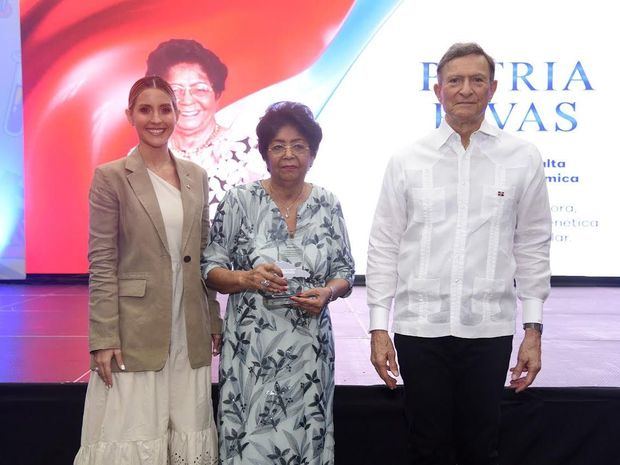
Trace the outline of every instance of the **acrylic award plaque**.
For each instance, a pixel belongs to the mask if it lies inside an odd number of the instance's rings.
[[[278,248],[278,259],[275,263],[282,271],[284,279],[287,280],[288,287],[286,292],[274,294],[266,293],[263,294],[265,308],[276,309],[288,308],[296,304],[289,298],[304,290],[304,280],[309,277],[309,273],[302,268],[303,257],[303,253],[302,249],[291,241]]]

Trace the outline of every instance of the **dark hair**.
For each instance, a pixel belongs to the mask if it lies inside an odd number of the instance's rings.
[[[150,53],[147,59],[147,65],[146,76],[155,75],[166,76],[169,70],[174,66],[181,63],[197,63],[207,75],[210,81],[216,96],[219,97],[225,88],[225,82],[228,74],[228,70],[226,66],[215,53],[204,47],[197,41],[188,39],[171,39],[167,41],[159,44],[157,48]]]
[[[495,67],[495,63],[492,57],[483,50],[481,46],[476,43],[470,42],[472,43],[455,43],[450,47],[439,61],[437,69],[437,75],[440,82],[441,80],[441,71],[446,64],[454,59],[470,55],[479,55],[484,57],[488,62],[490,74],[490,81],[494,81]]]
[[[311,151],[312,157],[316,156],[319,145],[322,139],[322,131],[320,126],[315,120],[313,113],[306,105],[300,103],[287,101],[282,101],[270,105],[256,127],[256,131],[258,139],[258,148],[264,160],[267,159],[268,146],[281,128],[288,125],[292,126],[305,137],[308,143]]]
[[[174,109],[178,114],[178,109],[176,97],[171,87],[164,79],[159,76],[153,75],[154,76],[149,76],[138,79],[131,87],[128,98],[128,109],[132,110],[140,94],[144,91],[151,88],[161,90],[167,94],[170,98]]]

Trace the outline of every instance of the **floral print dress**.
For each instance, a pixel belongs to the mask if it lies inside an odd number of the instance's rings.
[[[291,306],[269,307],[264,295],[253,290],[229,295],[220,364],[220,396],[218,416],[220,460],[222,464],[334,465],[334,437],[332,407],[334,388],[334,346],[329,312],[327,306],[319,316],[313,316]],[[289,281],[289,286],[298,290],[324,286],[327,281],[338,277],[353,282],[354,265],[341,208],[336,196],[321,187],[313,186],[311,193],[298,210],[296,232],[291,235],[279,210],[259,181],[228,190],[219,206],[212,225],[210,243],[205,253],[204,274],[217,267],[238,270],[249,270],[262,263],[272,263],[278,260],[288,261],[308,272],[310,277]]]

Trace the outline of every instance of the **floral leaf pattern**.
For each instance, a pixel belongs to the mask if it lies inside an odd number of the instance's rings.
[[[173,146],[170,147],[173,153],[177,157],[192,161],[205,169],[209,175],[209,203],[210,219],[215,216],[217,206],[224,196],[226,191],[234,186],[246,183],[268,175],[265,165],[260,154],[257,149],[257,141],[255,136],[247,136],[241,139],[231,138],[229,134],[225,129],[218,126],[215,136],[209,142],[207,146],[202,148],[197,152],[180,150]]]
[[[220,362],[220,403],[218,412],[220,460],[223,465],[334,465],[334,437],[332,408],[334,387],[334,347],[328,307],[317,318],[292,307],[268,309],[261,293],[247,291],[229,295],[225,320],[223,347]],[[308,271],[310,278],[289,284],[300,289],[323,286],[331,279],[340,278],[353,282],[354,266],[341,207],[335,195],[324,189],[314,185],[308,199],[299,207],[295,234],[291,236],[280,212],[260,183],[256,182],[230,189],[218,207],[211,230],[210,242],[203,261],[203,274],[217,267],[235,270],[248,270],[262,263],[270,263],[284,258]]]

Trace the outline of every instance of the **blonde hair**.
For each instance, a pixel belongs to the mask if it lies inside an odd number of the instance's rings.
[[[178,109],[176,97],[171,87],[164,79],[159,76],[154,75],[152,76],[144,77],[136,81],[132,86],[129,93],[128,102],[128,109],[133,110],[138,97],[144,90],[152,88],[161,90],[167,94],[170,98],[174,109],[178,114]]]

